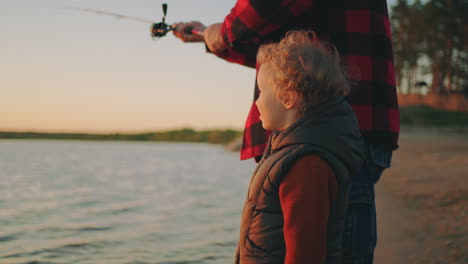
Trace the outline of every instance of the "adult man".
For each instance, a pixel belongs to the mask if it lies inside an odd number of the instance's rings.
[[[349,204],[342,243],[345,263],[373,263],[373,253],[377,242],[374,191],[374,185],[380,177],[383,170],[390,166],[392,151],[398,148],[399,115],[393,67],[393,56],[390,27],[386,0],[363,1],[359,0],[337,0],[333,1],[321,0],[238,0],[235,6],[226,17],[223,23],[213,24],[206,28],[200,22],[179,23],[173,33],[184,41],[204,41],[209,51],[228,61],[251,67],[256,67],[255,59],[259,46],[264,43],[279,41],[288,30],[313,30],[321,40],[329,42],[336,46],[351,79],[355,84],[347,98],[358,118],[359,125],[366,142],[367,161],[360,173],[352,176]],[[261,128],[257,106],[253,103],[246,122],[240,159],[257,158],[263,153],[269,133]],[[188,27],[204,31],[204,36],[198,36],[183,34]],[[258,96],[258,89],[256,85],[254,95],[254,103]]]

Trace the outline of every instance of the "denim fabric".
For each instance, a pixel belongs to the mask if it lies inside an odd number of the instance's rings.
[[[382,174],[383,170],[390,167],[392,152],[384,149],[379,146],[370,144],[366,144],[366,160],[362,170],[358,174],[351,176],[351,184],[349,202],[342,243],[343,249],[343,264],[373,264],[373,254],[377,241],[377,234],[376,215],[374,186],[377,182]]]

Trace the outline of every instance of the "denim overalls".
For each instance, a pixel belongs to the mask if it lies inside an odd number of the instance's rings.
[[[379,179],[384,169],[389,168],[393,152],[376,145],[365,143],[366,159],[363,169],[357,174],[351,177],[351,186],[346,220],[342,243],[344,256],[343,261],[344,264],[369,264],[373,263],[374,248],[377,242],[377,237],[376,214],[374,185]]]

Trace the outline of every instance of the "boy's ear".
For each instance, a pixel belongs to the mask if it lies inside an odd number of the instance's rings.
[[[285,89],[280,92],[279,97],[283,105],[286,109],[290,109],[294,108],[298,105],[300,97],[299,98],[299,93],[296,91],[288,89]]]

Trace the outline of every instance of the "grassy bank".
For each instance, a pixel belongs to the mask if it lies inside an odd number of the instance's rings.
[[[219,144],[226,144],[241,136],[241,131],[229,129],[221,130],[208,130],[198,131],[188,128],[184,129],[152,132],[129,134],[120,133],[104,134],[72,133],[52,133],[30,132],[0,132],[0,139],[47,139],[70,140],[88,140],[111,141],[153,141],[176,142],[197,142]]]
[[[426,106],[419,105],[417,106],[412,106],[404,107],[400,108],[400,117],[401,125],[412,126],[426,126],[449,127],[458,127],[463,128],[468,127],[468,113],[462,112],[453,112],[442,110],[437,109]]]

